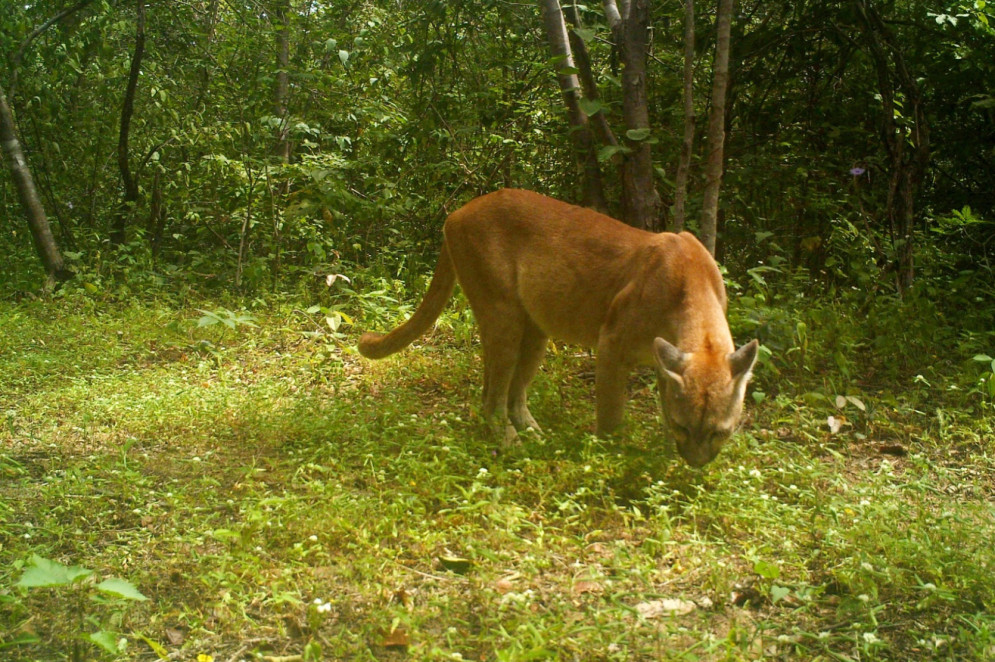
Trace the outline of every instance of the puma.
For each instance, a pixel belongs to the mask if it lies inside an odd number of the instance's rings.
[[[387,334],[367,332],[358,340],[361,355],[375,360],[401,350],[429,329],[448,301],[458,280],[479,325],[484,363],[483,414],[502,425],[509,441],[520,431],[540,428],[527,407],[526,391],[541,364],[548,338],[596,348],[597,433],[604,436],[622,423],[628,373],[637,365],[655,365],[665,425],[681,456],[694,468],[710,462],[739,425],[747,383],[757,356],[757,340],[735,349],[725,315],[726,295],[722,277],[711,255],[692,234],[652,233],[630,227],[605,215],[523,190],[504,189],[474,199],[447,217],[441,254],[426,296],[409,320]]]

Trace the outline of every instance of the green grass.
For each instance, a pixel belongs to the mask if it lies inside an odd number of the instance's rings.
[[[374,364],[357,357],[348,336],[338,340],[289,306],[255,310],[258,328],[196,328],[201,312],[156,304],[97,304],[83,296],[0,306],[0,658],[7,660],[96,659],[105,653],[75,637],[103,627],[127,640],[121,659],[254,659],[284,656],[333,660],[495,660],[988,659],[995,655],[994,417],[990,405],[951,400],[940,375],[930,374],[930,388],[906,381],[878,382],[840,410],[827,386],[810,375],[757,376],[770,396],[750,409],[742,434],[704,471],[689,470],[659,435],[655,398],[646,375],[633,378],[628,433],[612,443],[593,438],[593,360],[562,345],[549,357],[535,387],[533,411],[547,432],[501,454],[485,435],[477,412],[481,366],[463,319],[447,318],[441,330],[398,356]],[[150,601],[125,605],[85,599],[73,591],[14,587],[33,554],[130,580]],[[847,421],[835,435],[826,423],[829,415]]]

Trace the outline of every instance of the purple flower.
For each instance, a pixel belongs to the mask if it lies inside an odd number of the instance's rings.
[[[857,167],[855,167],[850,169],[850,174],[854,176],[858,176],[862,175],[866,172],[866,168]]]

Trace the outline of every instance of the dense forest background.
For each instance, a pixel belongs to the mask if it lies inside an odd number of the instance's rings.
[[[579,202],[583,178],[556,78],[565,65],[551,54],[538,3],[482,2],[207,2],[9,3],[4,12],[2,81],[40,197],[69,266],[91,282],[124,271],[142,272],[151,281],[189,281],[249,293],[294,288],[312,274],[372,266],[403,279],[420,272],[436,250],[441,219],[465,200],[501,186],[522,187]],[[718,256],[737,272],[760,265],[785,277],[801,278],[819,293],[854,287],[879,294],[909,289],[916,273],[957,279],[988,266],[992,254],[995,43],[990,9],[983,0],[945,5],[927,2],[739,3],[733,16]],[[621,217],[619,172],[626,144],[650,143],[662,228],[672,216],[675,176],[684,128],[682,97],[684,7],[675,1],[648,6],[647,105],[651,130],[598,152],[610,212]],[[601,6],[570,6],[568,25],[585,48],[599,96],[584,108],[625,129],[618,49]],[[40,281],[26,224],[10,177],[1,189],[3,280],[15,290],[30,290]],[[711,98],[715,6],[704,5],[695,18],[693,101],[702,136]],[[704,182],[705,139],[696,137],[690,172],[688,227],[696,229]],[[911,233],[902,232],[903,203],[909,206]],[[973,295],[991,297],[991,288],[979,285]],[[915,253],[903,268],[901,253]]]

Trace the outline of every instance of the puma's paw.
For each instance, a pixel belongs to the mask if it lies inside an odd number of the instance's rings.
[[[509,416],[516,429],[520,432],[525,432],[530,430],[537,435],[542,435],[542,429],[528,410],[526,409],[516,414],[512,411]]]
[[[504,429],[504,433],[502,445],[506,448],[518,445],[521,443],[518,432],[514,426],[510,422],[505,424]]]

